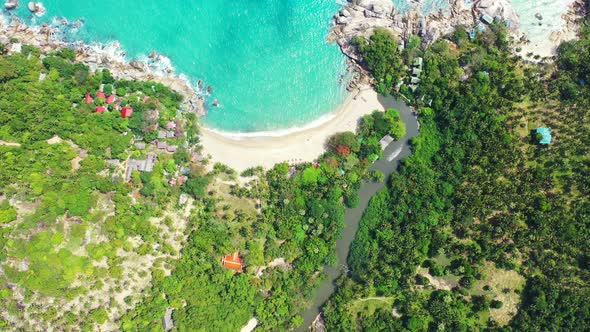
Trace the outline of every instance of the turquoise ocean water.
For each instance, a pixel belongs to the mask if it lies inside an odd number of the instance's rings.
[[[327,44],[326,39],[332,16],[342,7],[334,0],[205,0],[131,1],[113,0],[91,1],[65,0],[44,0],[47,11],[45,17],[36,19],[36,23],[50,21],[52,17],[61,16],[69,20],[84,19],[85,25],[72,37],[92,41],[106,42],[118,39],[130,59],[155,50],[169,57],[178,72],[186,74],[193,81],[201,79],[214,88],[208,102],[218,99],[221,107],[209,107],[209,113],[203,120],[208,126],[225,131],[242,132],[263,131],[302,126],[334,110],[345,98],[346,92],[339,79],[345,72],[345,61],[336,44]],[[19,12],[25,18],[30,16],[21,0]]]
[[[345,99],[346,91],[340,82],[346,71],[345,61],[337,46],[325,42],[332,17],[346,0],[179,0],[157,1],[104,0],[95,2],[72,0],[44,0],[48,11],[44,18],[35,18],[34,23],[50,22],[54,17],[64,17],[71,21],[83,18],[85,25],[69,37],[90,42],[120,41],[130,60],[155,50],[170,58],[177,71],[186,75],[195,83],[200,78],[215,89],[208,99],[208,114],[203,120],[209,127],[232,132],[254,132],[301,127],[333,111]],[[523,30],[533,39],[545,39],[563,23],[558,19],[572,0],[513,0],[513,5],[521,17]],[[423,0],[420,11],[427,13],[449,8],[449,0]],[[409,0],[392,0],[397,10],[404,12],[417,4]],[[18,13],[25,19],[32,17],[26,8],[26,1],[22,1]],[[546,18],[542,26],[534,17],[535,12],[540,12]],[[222,107],[210,107],[216,98]],[[465,0],[468,6],[473,0]]]

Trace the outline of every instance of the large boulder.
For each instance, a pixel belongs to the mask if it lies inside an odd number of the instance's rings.
[[[365,9],[365,16],[370,17],[383,17],[387,16],[391,14],[393,10],[393,1],[389,0],[358,0],[356,4],[361,7]]]
[[[147,70],[147,65],[143,62],[138,60],[134,60],[129,63],[131,67],[132,67],[143,72],[146,72]]]
[[[5,1],[5,8],[9,10],[10,10],[14,9],[18,7],[18,0],[9,0]]]

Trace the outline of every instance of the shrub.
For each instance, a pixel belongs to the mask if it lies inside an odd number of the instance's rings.
[[[495,309],[499,309],[503,307],[503,302],[498,300],[493,300],[490,305],[490,307]]]

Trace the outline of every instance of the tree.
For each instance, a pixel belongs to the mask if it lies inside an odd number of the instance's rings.
[[[201,198],[205,197],[205,190],[208,185],[209,181],[206,177],[195,176],[190,178],[185,182],[181,188],[183,191],[191,195],[195,198]]]
[[[367,42],[361,38],[355,38],[353,41],[363,56],[363,63],[375,77],[377,84],[378,92],[385,94],[390,93],[399,80],[403,65],[402,59],[398,49],[398,43],[387,29],[377,28]]]
[[[490,307],[494,309],[499,309],[503,307],[503,302],[498,300],[494,300],[490,303]]]
[[[340,146],[344,146],[349,148],[351,152],[357,153],[360,148],[360,144],[357,137],[354,133],[350,132],[341,132],[343,133],[338,133],[332,136],[329,140],[328,146],[335,150]]]
[[[336,147],[336,151],[338,154],[338,155],[346,157],[346,156],[350,155],[351,151],[350,147],[342,144],[341,144]]]

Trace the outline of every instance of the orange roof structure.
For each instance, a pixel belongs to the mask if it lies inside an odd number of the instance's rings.
[[[239,256],[239,252],[237,250],[235,253],[228,255],[224,256],[223,260],[222,258],[222,263],[224,267],[240,272],[242,271],[244,265],[243,263],[243,259]]]

